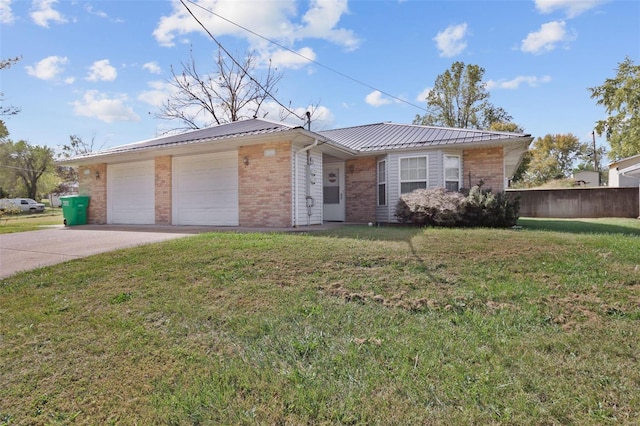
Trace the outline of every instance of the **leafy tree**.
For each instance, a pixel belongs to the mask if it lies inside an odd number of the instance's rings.
[[[0,106],[0,116],[14,115],[21,111],[19,108],[11,106]],[[0,70],[8,69],[22,58],[16,57],[14,58],[4,59],[0,59]],[[0,102],[4,102],[4,94],[0,91]]]
[[[523,133],[524,131],[520,126],[515,123],[510,122],[498,121],[493,121],[488,128],[493,131],[507,132],[516,133]]]
[[[539,185],[555,179],[568,178],[573,170],[574,161],[584,155],[588,148],[587,144],[581,143],[577,137],[571,134],[547,134],[546,136],[537,138],[534,142],[529,152],[530,156],[530,162],[527,170],[524,175],[524,181],[533,186]]]
[[[466,128],[486,129],[495,123],[511,123],[512,117],[503,109],[495,106],[487,101],[490,95],[486,88],[486,84],[482,80],[485,70],[477,65],[466,65],[460,61],[452,63],[451,68],[436,78],[433,89],[428,93],[427,100],[428,112],[423,116],[417,115],[413,121],[414,124]]]
[[[171,67],[172,76],[168,81],[173,90],[168,100],[161,107],[156,117],[162,119],[179,121],[181,126],[173,130],[197,129],[215,124],[221,124],[258,116],[265,101],[276,94],[276,87],[283,76],[270,63],[260,79],[253,77],[257,67],[257,59],[253,53],[248,53],[241,64],[227,60],[219,51],[214,73],[201,74],[198,70],[192,51],[188,62],[181,62],[182,70],[177,72]]]
[[[45,192],[51,188],[43,188],[39,187],[40,180],[47,173],[52,172],[54,164],[53,152],[50,148],[42,146],[31,145],[24,141],[13,142],[5,136],[0,142],[0,158],[1,172],[0,181],[5,190],[16,195],[20,192],[24,192],[28,198],[37,199],[39,191]]]
[[[596,123],[596,132],[600,135],[604,133],[611,147],[609,157],[614,160],[640,154],[640,66],[634,64],[632,60],[628,57],[618,65],[616,77],[607,79],[601,86],[589,88],[592,99],[597,99],[596,103],[605,107],[607,118]]]

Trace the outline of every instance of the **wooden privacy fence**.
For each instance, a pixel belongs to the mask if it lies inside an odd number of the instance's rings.
[[[520,197],[520,217],[561,218],[583,218],[616,217],[640,218],[640,188],[622,188],[599,187],[593,188],[541,189],[507,190],[507,193],[515,197]]]

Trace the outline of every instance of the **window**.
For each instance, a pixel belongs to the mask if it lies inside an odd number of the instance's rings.
[[[417,157],[400,158],[400,188],[402,194],[411,192],[417,189],[423,189],[427,188],[427,159],[427,156]]]
[[[461,173],[460,166],[460,156],[444,155],[444,162],[445,186],[447,191],[457,192],[460,188],[460,177]]]
[[[387,206],[386,195],[386,161],[378,161],[377,177],[378,189],[378,196],[377,200],[378,206]]]

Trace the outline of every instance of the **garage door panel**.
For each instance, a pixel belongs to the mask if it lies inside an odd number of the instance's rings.
[[[114,224],[155,224],[155,170],[153,160],[133,163],[108,165],[108,203],[107,222]]]
[[[182,225],[237,226],[239,221],[238,216],[238,183],[237,152],[212,154],[190,157],[174,157],[174,224]]]

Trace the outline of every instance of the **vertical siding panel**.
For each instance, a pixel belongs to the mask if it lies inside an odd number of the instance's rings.
[[[313,160],[313,168],[315,171],[315,184],[310,184],[310,195],[314,200],[314,205],[312,208],[312,215],[308,217],[308,210],[306,205],[307,185],[307,156],[306,152],[299,152],[299,149],[294,148],[297,162],[296,184],[297,192],[296,209],[297,213],[296,222],[298,226],[304,226],[309,225],[322,224],[322,154],[318,151],[310,150],[310,155]],[[295,169],[295,163],[292,167]]]

